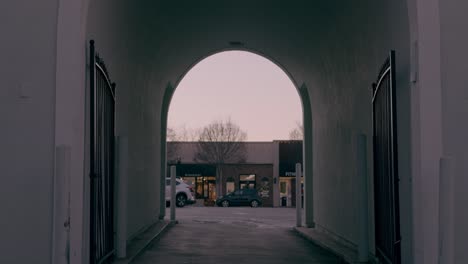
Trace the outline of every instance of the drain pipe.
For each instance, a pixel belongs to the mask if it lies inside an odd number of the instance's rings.
[[[176,218],[176,209],[175,211],[176,203],[176,168],[174,165],[170,167],[170,174],[171,178],[170,183],[171,194],[170,207],[170,220],[171,222],[175,222]]]
[[[302,192],[301,184],[301,180],[302,174],[301,165],[300,163],[296,163],[296,225],[297,227],[301,227],[302,225],[302,203],[301,199],[302,195],[301,190]]]

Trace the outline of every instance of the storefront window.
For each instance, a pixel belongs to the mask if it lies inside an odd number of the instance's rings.
[[[194,177],[184,177],[182,178],[185,183],[193,187],[194,187],[196,182],[196,178]]]
[[[235,189],[235,184],[234,179],[230,177],[230,178],[227,179],[226,186],[226,194],[229,193],[233,192]]]
[[[255,189],[256,187],[256,175],[254,174],[249,174],[247,175],[240,175],[239,180],[239,188],[242,189],[248,188],[249,189]]]
[[[196,198],[203,198],[204,196],[204,191],[203,186],[204,188],[204,183],[203,178],[205,177],[197,177],[196,180]]]
[[[217,196],[216,191],[216,185],[215,181],[209,181],[208,184],[208,199],[211,200],[216,200]]]
[[[200,199],[208,198],[211,199],[215,199],[216,197],[216,191],[215,189],[216,185],[216,181],[215,177],[210,177],[201,176],[197,177],[184,177],[184,181],[186,178],[188,183],[189,181],[194,183],[191,185],[194,187],[195,191],[195,198]]]
[[[240,181],[255,181],[256,176],[255,174],[252,174],[248,175],[240,175]]]
[[[287,191],[286,186],[287,183],[285,181],[281,181],[280,184],[280,193],[282,194],[286,194]]]

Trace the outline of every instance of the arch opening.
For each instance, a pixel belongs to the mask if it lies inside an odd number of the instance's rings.
[[[161,164],[167,164],[171,165],[172,158],[168,156],[168,148],[169,144],[184,144],[179,142],[168,142],[168,119],[171,105],[173,102],[173,98],[177,95],[176,90],[183,85],[186,78],[190,78],[190,72],[197,68],[200,64],[217,56],[228,53],[240,53],[244,55],[254,56],[276,68],[275,74],[282,74],[290,84],[291,88],[294,87],[300,100],[301,108],[299,120],[304,124],[303,140],[307,143],[303,149],[300,141],[300,147],[295,150],[300,152],[300,162],[309,172],[306,181],[312,182],[312,139],[311,108],[306,86],[298,87],[297,83],[288,71],[279,63],[273,59],[259,52],[243,49],[229,49],[215,52],[201,57],[188,67],[180,76],[174,86],[170,82],[167,86],[164,93],[161,115],[161,119],[162,123],[161,128]],[[270,201],[268,204],[272,206],[280,206],[282,205],[280,195],[289,195],[286,193],[280,194],[280,169],[279,153],[280,149],[279,145],[284,144],[287,138],[278,138],[269,142],[271,151],[276,151],[278,158],[274,159],[270,158],[272,166],[271,171],[272,176],[268,177],[253,174],[243,175],[244,170],[225,168],[223,170],[234,171],[236,175],[229,175],[224,178],[220,184],[217,193],[224,195],[233,190],[248,186],[257,188],[261,190],[265,196],[270,196]],[[313,201],[311,191],[309,191],[309,206],[306,210],[306,221],[309,226],[313,226]],[[202,188],[198,188],[197,178],[188,176],[187,180],[189,183],[197,185],[194,189],[202,190]],[[161,166],[161,175],[167,175],[168,170],[166,166]],[[161,208],[160,216],[164,217],[166,213],[165,208]],[[291,169],[286,175],[281,175],[285,177],[291,178],[292,174]],[[188,173],[188,175],[198,175],[198,173]],[[291,201],[283,206],[292,205]],[[192,162],[189,158],[184,162]],[[292,188],[285,188],[290,192]],[[290,193],[288,198],[292,199]],[[254,142],[247,142],[248,145]],[[197,142],[191,142],[192,145]]]

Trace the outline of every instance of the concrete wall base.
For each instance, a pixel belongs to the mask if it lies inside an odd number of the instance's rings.
[[[294,227],[293,230],[302,237],[308,240],[314,244],[326,250],[331,252],[342,259],[344,262],[352,264],[363,263],[358,261],[358,251],[357,246],[343,239],[340,239],[334,236],[327,231],[322,228],[318,226],[319,227],[314,228],[298,227]],[[379,263],[377,258],[369,253],[369,261],[364,263]]]
[[[143,232],[136,236],[130,241],[128,242],[127,247],[127,258],[118,259],[113,262],[115,264],[126,264],[130,263],[137,257],[156,239],[160,237],[171,227],[178,223],[173,221],[157,221]]]

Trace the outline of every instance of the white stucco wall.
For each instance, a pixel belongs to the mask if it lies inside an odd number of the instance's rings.
[[[159,143],[158,133],[160,124],[159,116],[157,114],[158,103],[153,94],[155,89],[151,84],[151,78],[148,71],[151,69],[144,52],[140,49],[141,41],[146,36],[139,36],[138,28],[141,24],[135,22],[132,11],[133,3],[122,1],[92,1],[89,8],[87,31],[87,41],[94,39],[96,43],[96,50],[105,62],[112,80],[116,83],[116,135],[127,136],[129,141],[128,166],[127,206],[128,214],[127,234],[129,238],[141,231],[158,219],[159,213]]]
[[[468,194],[466,190],[468,186],[468,82],[468,74],[465,73],[468,68],[468,36],[466,33],[466,26],[468,23],[468,19],[464,11],[468,10],[468,3],[461,1],[439,1],[440,10],[441,36],[441,75],[443,128],[442,132],[443,142],[443,156],[452,158],[454,162],[455,190],[455,217],[454,221],[455,239],[455,257],[456,263],[468,263],[467,239],[468,235],[468,211],[466,208],[468,201]]]
[[[2,83],[0,87],[0,180],[0,206],[1,210],[0,225],[0,263],[50,263],[51,259],[54,161],[55,91],[55,77],[57,0],[38,1],[1,1],[0,6],[0,31],[2,35],[0,43],[0,78]]]
[[[353,227],[358,225],[358,212],[357,201],[360,190],[356,168],[357,161],[356,134],[364,133],[368,136],[370,204],[369,221],[371,226],[370,245],[374,247],[373,218],[372,139],[372,125],[371,84],[376,81],[379,68],[387,56],[390,49],[396,50],[397,72],[397,101],[399,162],[401,219],[402,247],[403,263],[410,263],[411,251],[411,195],[409,153],[410,128],[409,123],[409,38],[407,19],[402,15],[396,20],[392,20],[392,14],[407,14],[405,3],[392,0],[384,5],[368,2],[367,9],[353,5],[345,7],[332,16],[326,17],[334,23],[317,30],[322,34],[320,40],[312,44],[310,57],[313,74],[308,86],[311,96],[313,110],[314,162],[314,189],[316,224],[353,243],[357,243],[359,230]],[[374,10],[373,15],[369,17],[368,10]]]

